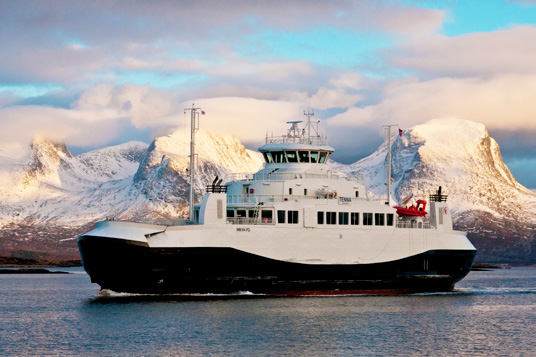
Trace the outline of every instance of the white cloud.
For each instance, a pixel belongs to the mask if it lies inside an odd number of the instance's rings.
[[[384,51],[387,60],[393,65],[399,67],[440,76],[494,76],[501,73],[536,73],[536,46],[532,46],[536,41],[536,26],[517,26],[512,28],[490,32],[477,32],[451,38],[437,34],[430,34],[414,37],[399,45]]]
[[[404,127],[408,127],[435,118],[452,116],[483,123],[490,128],[517,130],[533,127],[536,116],[536,107],[533,95],[536,91],[536,75],[502,75],[490,79],[468,78],[442,78],[425,81],[421,81],[415,78],[406,79],[390,83],[383,92],[383,98],[379,103],[359,108],[351,108],[346,112],[330,119],[330,125],[352,126],[356,127],[390,123],[397,123]]]

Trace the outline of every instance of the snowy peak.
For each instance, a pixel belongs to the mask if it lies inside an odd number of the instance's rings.
[[[33,180],[40,179],[53,183],[57,183],[59,178],[57,174],[59,169],[70,169],[72,164],[73,157],[72,155],[63,143],[54,143],[43,138],[39,137],[34,139],[30,147],[31,153],[27,168],[26,174],[23,180],[23,185],[29,185]]]
[[[505,216],[528,222],[533,221],[536,216],[536,195],[518,183],[502,160],[499,146],[495,140],[490,137],[484,125],[465,120],[448,118],[432,120],[404,131],[402,136],[393,137],[392,154],[393,201],[397,202],[410,193],[425,198],[440,186],[449,196],[449,203],[456,217],[467,211],[481,211],[490,213],[497,217]],[[375,153],[348,167],[348,172],[361,178],[362,183],[368,186],[375,197],[386,197],[386,165],[387,147],[384,143]]]
[[[238,139],[233,136],[212,133],[202,130],[196,132],[195,143],[195,151],[200,161],[209,161],[218,166],[227,170],[232,173],[245,172],[252,172],[258,170],[262,164],[262,160],[256,155],[247,150]],[[186,130],[179,130],[168,136],[162,137],[155,140],[155,150],[162,154],[182,162],[185,158],[189,166],[190,138],[190,132]],[[181,168],[187,167],[182,164]]]
[[[206,171],[208,166],[212,167],[210,177],[202,177],[206,184],[217,173],[221,177],[230,173],[249,172],[257,171],[261,167],[263,162],[260,157],[244,147],[239,140],[232,136],[211,133],[204,131],[198,131],[196,135],[195,143],[196,161],[198,169],[202,173]],[[190,132],[185,130],[179,130],[170,135],[158,138],[150,145],[137,173],[135,179],[137,181],[148,178],[148,171],[153,168],[166,166],[183,176],[188,176],[190,145]]]
[[[478,165],[481,172],[477,174],[486,175],[501,176],[503,180],[513,186],[518,186],[517,181],[503,162],[498,143],[490,137],[484,125],[470,121],[453,118],[431,120],[424,124],[413,127],[402,139],[402,145],[406,147],[423,144],[417,151],[422,161],[429,162],[435,160],[439,160],[447,166],[457,167],[465,172],[474,171]]]
[[[137,171],[140,162],[144,157],[148,148],[148,144],[138,141],[132,141],[130,142],[96,150],[76,156],[79,163],[79,176],[101,182],[105,182],[111,180],[120,180],[125,179],[131,176]]]

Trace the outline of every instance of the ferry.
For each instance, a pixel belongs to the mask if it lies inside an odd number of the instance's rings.
[[[243,292],[285,296],[367,294],[399,294],[452,291],[456,283],[470,272],[476,250],[462,231],[453,230],[451,213],[440,189],[429,196],[428,201],[420,200],[418,209],[391,206],[389,198],[382,201],[368,199],[366,186],[329,169],[328,160],[334,151],[324,136],[318,134],[318,122],[311,119],[314,113],[306,112],[307,121],[289,121],[290,127],[283,136],[267,136],[265,144],[259,148],[266,162],[261,170],[253,174],[235,175],[222,185],[222,179],[212,179],[200,204],[193,205],[193,190],[190,189],[190,217],[181,225],[160,225],[108,220],[97,222],[95,229],[79,237],[78,244],[84,268],[93,282],[103,289],[119,292],[150,294],[234,294]],[[193,184],[196,117],[201,109],[192,107],[191,180]]]

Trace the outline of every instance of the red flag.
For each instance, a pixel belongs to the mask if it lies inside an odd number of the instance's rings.
[[[205,111],[201,111],[201,114],[204,115],[205,115]]]
[[[401,129],[399,129],[399,136],[402,136],[403,130]]]

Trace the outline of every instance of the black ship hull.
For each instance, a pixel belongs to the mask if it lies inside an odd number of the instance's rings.
[[[157,294],[230,294],[244,291],[261,294],[288,295],[391,294],[451,291],[456,283],[469,273],[476,250],[433,250],[395,261],[370,264],[306,264],[280,261],[229,248],[151,248],[145,243],[127,240],[84,235],[79,238],[78,244],[83,264],[93,283],[99,284],[101,288],[119,292]]]

